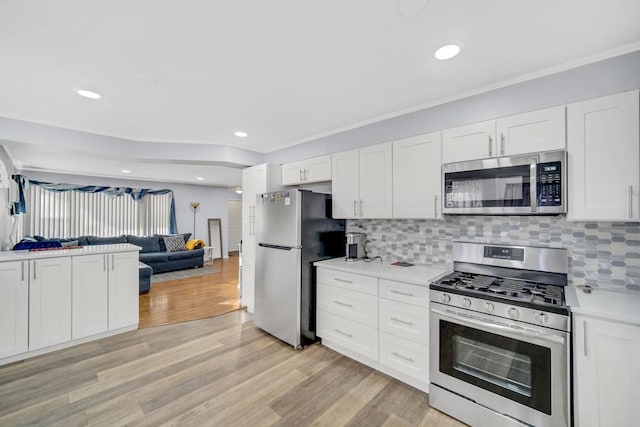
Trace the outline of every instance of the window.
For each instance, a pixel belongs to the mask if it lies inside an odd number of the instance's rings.
[[[24,225],[24,235],[37,235],[49,238],[56,237],[60,238],[73,237],[84,235],[109,236],[128,234],[138,235],[167,234],[171,231],[171,208],[173,195],[170,191],[163,194],[148,194],[136,201],[130,194],[123,194],[118,196],[108,195],[102,192],[60,191],[48,190],[38,185],[30,185],[25,192],[27,207]]]

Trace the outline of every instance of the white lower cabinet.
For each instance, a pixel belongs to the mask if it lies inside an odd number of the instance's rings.
[[[326,340],[331,341],[349,350],[359,354],[373,361],[378,361],[378,331],[377,327],[366,326],[360,323],[348,320],[339,316],[322,311],[318,311],[317,316],[317,334]]]
[[[78,339],[107,331],[108,323],[108,293],[107,254],[96,254],[92,255],[78,256],[72,258],[72,339]]]
[[[29,271],[29,261],[0,262],[0,359],[6,357],[26,352],[28,348],[29,297],[28,281]]]
[[[108,329],[113,330],[135,325],[137,327],[139,316],[139,308],[138,295],[139,291],[138,278],[138,269],[139,257],[137,252],[120,252],[116,253],[108,254],[109,259],[108,266]]]
[[[640,358],[640,327],[576,314],[574,318],[574,341],[573,364],[575,426],[583,427],[605,427],[609,426],[624,427],[637,426],[640,419],[640,387],[640,368],[637,363]]]
[[[428,383],[429,371],[429,347],[427,346],[380,331],[379,336],[379,353],[380,363],[405,374],[419,381]]]
[[[325,345],[426,392],[428,388],[429,378],[429,335],[428,288],[403,282],[384,279],[325,268],[318,268],[317,281],[317,334]]]
[[[71,279],[71,257],[61,257],[59,258],[47,258],[30,261],[29,312],[29,351],[35,350],[66,342],[71,340],[71,325],[72,313],[71,296],[72,292]]]

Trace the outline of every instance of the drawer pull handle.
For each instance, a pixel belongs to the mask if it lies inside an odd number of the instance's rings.
[[[340,330],[341,329],[334,329],[335,332],[348,337],[351,338],[353,338],[353,335]]]
[[[414,359],[410,357],[404,356],[396,352],[392,352],[391,354],[397,357],[405,360],[412,363],[414,362]]]
[[[334,300],[334,303],[339,305],[351,308],[353,308],[353,305],[351,304],[346,303],[336,300]]]
[[[334,278],[335,281],[346,283],[352,284],[354,282],[347,280],[338,278]]]
[[[402,320],[395,317],[391,317],[391,321],[392,320],[399,323],[405,324],[409,326],[414,326],[414,323],[409,321]]]
[[[406,296],[412,297],[415,295],[412,293],[407,293],[403,292],[393,289],[389,291],[392,293],[397,294],[398,294]]]

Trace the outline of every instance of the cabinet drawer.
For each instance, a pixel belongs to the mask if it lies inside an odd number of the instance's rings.
[[[355,291],[377,296],[378,294],[378,279],[374,277],[344,272],[322,268],[319,268],[317,274],[317,280],[318,284],[323,283]]]
[[[349,350],[367,357],[378,362],[378,329],[370,327],[321,311],[317,311],[317,335],[326,340],[333,342],[342,346]]]
[[[379,351],[380,357],[380,363],[403,373],[425,383],[429,383],[429,347],[418,343],[401,338],[382,332],[380,332],[380,347]]]
[[[348,319],[353,320],[368,326],[378,328],[378,298],[375,296],[338,287],[322,283],[317,286],[317,309],[323,311],[341,316]]]
[[[379,330],[427,345],[429,344],[429,309],[383,299],[379,299]]]
[[[401,282],[392,281],[384,279],[380,279],[380,297],[392,300],[406,303],[428,308],[429,303],[428,288],[427,286],[419,286]]]

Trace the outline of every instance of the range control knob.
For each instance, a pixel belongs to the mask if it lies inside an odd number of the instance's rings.
[[[488,313],[493,313],[494,309],[494,305],[492,303],[488,302],[485,305],[485,311]]]
[[[450,295],[446,294],[442,294],[440,299],[441,299],[442,302],[446,304],[447,303],[449,303],[451,299]]]
[[[549,319],[548,320],[548,315],[544,313],[540,313],[536,314],[535,318],[538,323],[542,325],[547,323]]]
[[[509,308],[507,313],[510,318],[514,319],[518,319],[519,317],[519,311],[514,307],[510,307],[512,308]]]
[[[469,307],[471,306],[471,302],[468,298],[464,298],[462,302],[463,306],[468,308]]]

